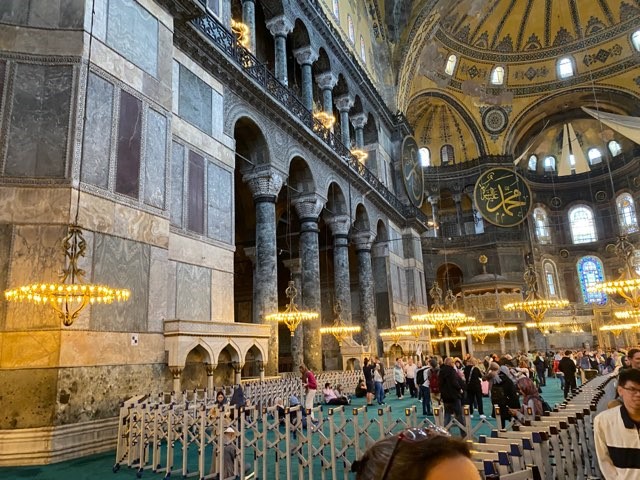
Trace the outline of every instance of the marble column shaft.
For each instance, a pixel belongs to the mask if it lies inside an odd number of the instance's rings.
[[[255,40],[256,36],[255,19],[255,0],[242,0],[242,15],[243,23],[248,27],[249,33],[249,44],[247,48],[251,53],[256,54],[256,44]]]
[[[253,314],[255,323],[265,323],[265,316],[278,311],[277,268],[277,258],[275,204],[277,196],[284,180],[280,173],[268,166],[264,168],[259,168],[244,176],[244,180],[248,185],[253,194],[256,211],[256,234]],[[266,368],[268,375],[276,375],[278,367],[278,324],[272,324]]]
[[[327,223],[333,234],[333,246],[334,250],[333,254],[334,264],[334,283],[335,297],[342,307],[342,318],[346,324],[351,324],[351,302],[350,281],[349,262],[348,235],[350,227],[350,218],[346,215],[337,215],[327,219]]]
[[[458,231],[459,236],[462,236],[464,234],[463,215],[461,202],[462,198],[462,194],[454,194],[453,197],[455,204],[457,221]]]
[[[293,27],[292,23],[284,16],[279,16],[271,19],[265,24],[274,37],[275,45],[275,76],[279,81],[288,86],[287,56],[286,47],[286,38],[288,33],[292,31]]]
[[[310,46],[308,46],[296,50],[293,52],[297,62],[301,65],[301,77],[302,101],[304,105],[309,111],[313,111],[313,90],[312,65],[318,58],[318,54],[312,50]]]
[[[302,325],[295,330],[294,334],[291,338],[291,352],[294,372],[304,361],[303,353],[304,347],[304,326]],[[295,299],[296,303],[300,301],[302,290],[301,271],[301,262],[300,258],[296,258],[284,261],[284,265],[291,271],[291,278],[298,293],[298,297]]]
[[[466,339],[468,346],[468,353],[472,356],[474,355],[474,351],[473,338],[471,334],[466,334],[467,339]]]
[[[526,325],[523,325],[522,328],[523,341],[524,351],[527,352],[529,351],[529,342],[528,333]]]
[[[337,82],[337,78],[332,72],[328,71],[321,74],[316,75],[316,82],[318,86],[322,91],[323,103],[323,111],[329,114],[333,115],[333,96],[332,91]]]
[[[438,204],[440,199],[439,195],[433,195],[428,197],[428,200],[431,205],[432,209],[432,213],[434,226],[434,236],[436,237],[440,236],[438,227],[439,223],[439,217]]]
[[[351,148],[351,143],[349,125],[349,111],[353,106],[354,102],[352,98],[348,95],[344,95],[335,99],[336,105],[340,113],[340,121],[342,142],[345,147]]]
[[[299,245],[302,274],[302,307],[306,310],[321,313],[321,300],[318,225],[318,219],[324,203],[316,194],[305,194],[293,200],[293,204],[296,209],[301,224]],[[309,369],[316,372],[322,370],[322,351],[321,336],[319,330],[322,324],[321,317],[317,319],[305,322],[304,329],[304,362]]]
[[[358,267],[360,294],[360,311],[363,329],[363,344],[370,346],[372,355],[378,354],[377,341],[377,320],[375,312],[375,300],[371,252],[371,248],[374,236],[368,232],[363,234],[359,234],[354,238],[358,260]]]
[[[364,146],[364,127],[367,122],[367,116],[363,113],[359,113],[351,116],[350,118],[355,131],[355,142],[356,148],[362,149]]]

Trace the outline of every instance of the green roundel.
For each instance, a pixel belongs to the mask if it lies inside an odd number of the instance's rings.
[[[493,168],[483,173],[476,182],[474,190],[474,201],[476,208],[485,220],[492,224],[502,227],[511,227],[519,225],[526,219],[532,206],[532,197],[530,189],[524,178],[514,171],[506,168]]]
[[[419,208],[422,204],[424,191],[424,181],[422,168],[419,156],[419,150],[415,140],[412,136],[408,136],[403,139],[401,154],[401,162],[403,179],[407,194],[409,199],[414,206]]]

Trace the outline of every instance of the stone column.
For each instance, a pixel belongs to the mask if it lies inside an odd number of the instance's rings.
[[[250,173],[244,175],[243,179],[248,185],[253,195],[256,211],[256,253],[254,279],[254,304],[253,311],[254,323],[265,323],[265,316],[278,311],[277,270],[276,222],[275,213],[275,202],[283,182],[283,175],[269,165],[255,167]],[[266,369],[269,375],[276,375],[278,367],[278,324],[272,324]]]
[[[368,119],[366,113],[359,113],[351,116],[350,119],[355,131],[355,144],[356,148],[362,149],[364,146],[364,127],[366,124]]]
[[[280,16],[275,17],[266,22],[266,25],[270,32],[274,36],[275,42],[275,76],[279,81],[288,86],[287,58],[286,45],[286,38],[289,32],[292,32],[293,26],[287,17],[281,14]]]
[[[458,231],[458,235],[461,236],[464,234],[463,215],[461,202],[462,198],[462,194],[459,193],[451,195],[455,203],[457,221]]]
[[[206,363],[205,365],[207,377],[207,390],[209,394],[214,396],[215,399],[215,393],[213,377],[214,372],[217,366],[218,365],[214,364]]]
[[[430,204],[431,204],[434,227],[434,237],[439,237],[439,228],[438,230],[439,222],[439,210],[438,206],[440,198],[440,195],[431,195],[427,197]]]
[[[460,341],[461,345],[461,354],[463,359],[467,352],[466,344],[466,340],[462,340]]]
[[[500,348],[501,354],[505,354],[506,352],[506,348],[505,335],[501,335],[499,336],[500,340]]]
[[[321,89],[322,93],[323,100],[322,104],[324,112],[333,115],[333,99],[332,90],[337,82],[337,78],[332,72],[328,71],[323,73],[316,75],[315,79],[318,86]]]
[[[300,325],[295,331],[293,336],[291,338],[291,350],[293,366],[294,373],[300,365],[304,363],[303,350],[303,332],[304,326]],[[291,278],[298,293],[298,297],[294,301],[300,306],[298,303],[302,297],[302,291],[303,293],[301,278],[302,274],[301,261],[299,257],[294,259],[286,260],[282,263],[288,268],[291,273]]]
[[[343,145],[349,149],[351,148],[351,143],[349,125],[349,110],[353,107],[354,101],[352,97],[348,95],[344,95],[335,99],[335,103],[340,113],[340,118],[341,136]]]
[[[242,374],[241,376],[242,369],[245,365],[239,362],[235,362],[233,363],[234,375],[234,385],[239,385],[241,384]]]
[[[528,352],[529,350],[529,344],[528,333],[526,325],[523,325],[522,327],[523,343],[525,352]]]
[[[293,51],[294,56],[301,67],[301,77],[302,83],[301,87],[302,95],[302,101],[304,105],[309,111],[313,111],[313,90],[312,65],[318,58],[318,53],[313,50],[310,45]]]
[[[262,382],[265,380],[265,370],[264,363],[261,363],[259,366],[259,377]]]
[[[181,375],[184,367],[178,366],[170,366],[169,368],[172,375],[172,389],[175,394],[179,395],[181,391]]]
[[[360,310],[362,322],[363,332],[362,336],[363,344],[369,346],[372,354],[374,355],[378,354],[377,341],[377,321],[375,313],[375,303],[371,251],[372,244],[375,237],[371,232],[358,232],[353,238],[358,259],[358,270],[360,293]]]
[[[468,353],[472,356],[474,356],[474,349],[473,342],[473,338],[471,334],[466,334],[468,347]]]
[[[301,227],[300,232],[299,246],[302,272],[302,308],[321,314],[321,301],[318,226],[318,219],[325,202],[315,193],[300,195],[292,201],[298,215]],[[321,318],[306,322],[303,328],[304,334],[304,362],[308,368],[315,372],[322,370],[322,351],[321,336],[319,330],[322,324]]]
[[[348,215],[333,215],[325,219],[328,226],[333,234],[334,284],[335,297],[342,307],[342,318],[346,324],[351,324],[351,303],[350,282],[348,240],[348,236],[351,225],[351,221]]]
[[[447,341],[443,343],[445,343],[445,352],[447,357],[449,357],[451,356],[450,349],[450,342],[448,341]]]
[[[256,45],[255,40],[256,36],[255,21],[255,0],[242,0],[242,19],[244,24],[248,27],[249,31],[249,44],[247,48],[251,53],[256,54]]]

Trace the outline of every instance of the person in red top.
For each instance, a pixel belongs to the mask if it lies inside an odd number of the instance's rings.
[[[314,414],[312,409],[314,404],[314,398],[316,393],[317,387],[317,382],[315,376],[312,371],[307,368],[303,363],[299,368],[302,376],[302,382],[305,389],[305,396],[304,407],[311,412],[310,416],[313,422],[315,419]]]

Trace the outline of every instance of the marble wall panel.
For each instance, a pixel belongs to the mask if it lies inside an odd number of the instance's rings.
[[[163,332],[163,321],[166,317],[167,307],[167,292],[168,258],[168,250],[155,247],[151,247],[149,285],[148,332]]]
[[[87,104],[87,116],[85,127],[83,150],[82,181],[107,189],[108,184],[109,172],[109,163],[111,148],[113,93],[113,85],[109,82],[92,73],[89,78]]]
[[[0,23],[3,23],[15,25],[27,25],[29,10],[24,0],[3,0],[0,4]]]
[[[94,12],[93,17],[93,36],[106,43],[107,21],[108,14],[107,7],[108,0],[93,0],[93,8]],[[88,32],[91,28],[91,13],[90,9],[86,9],[85,22],[85,28]]]
[[[141,157],[142,113],[142,101],[122,89],[120,93],[120,105],[117,150],[116,185],[116,192],[132,197],[137,200],[139,193],[139,181]]]
[[[21,368],[44,368],[57,366],[60,353],[60,330],[9,332],[5,332],[2,336],[2,357],[0,357],[0,368],[12,369]]]
[[[183,199],[184,179],[185,147],[179,143],[173,142],[172,147],[171,176],[170,214],[171,224],[181,227],[183,224]]]
[[[5,291],[8,287],[8,270],[10,262],[11,236],[12,234],[12,226],[8,224],[0,224],[0,291]],[[4,330],[5,323],[6,309],[7,302],[0,301],[0,331]]]
[[[205,193],[204,189],[205,175],[205,162],[202,156],[193,151],[189,151],[188,160],[188,176],[187,199],[187,228],[192,231],[197,233],[204,234],[204,197]]]
[[[31,0],[29,7],[29,26],[44,28],[82,28],[85,5],[85,0],[49,0],[45,1]]]
[[[56,402],[57,390],[57,378],[58,374],[56,369],[22,369],[18,370],[0,370],[0,383],[3,387],[0,397],[0,430],[11,429],[32,428],[52,425]]]
[[[35,225],[14,226],[11,252],[8,283],[10,288],[33,283],[46,282],[57,282],[59,278],[59,273],[64,263],[64,254],[60,248],[61,242],[67,231],[66,226]],[[5,330],[28,330],[45,328],[58,327],[60,322],[52,308],[42,305],[34,305],[26,303],[11,303],[7,305]]]
[[[223,136],[223,125],[224,121],[223,114],[223,96],[218,92],[214,90],[212,93],[212,136],[218,139]]]
[[[13,187],[0,187],[0,223],[69,223],[69,212],[70,194],[68,188],[53,188],[45,189],[41,188]]]
[[[145,332],[147,325],[149,282],[150,246],[145,244],[103,234],[95,234],[93,255],[94,269],[93,282],[128,288],[131,292],[131,299],[125,303],[116,303],[109,305],[93,306],[91,317],[91,330],[103,331]]]
[[[118,415],[120,401],[124,398],[128,398],[141,392],[158,392],[171,388],[171,375],[166,365],[159,363],[151,363],[140,365],[118,365],[77,368],[63,368],[56,370],[58,377],[57,391],[53,403],[55,408],[53,420],[54,424],[59,425],[71,424],[85,421],[109,418]]]
[[[144,198],[145,203],[164,210],[165,204],[165,181],[166,161],[167,121],[166,117],[152,109],[148,109],[147,121],[145,163],[145,175]]]
[[[178,111],[180,116],[201,130],[210,135],[212,134],[212,88],[206,83],[184,66],[180,64],[179,92]]]
[[[176,318],[186,320],[209,321],[211,317],[211,271],[210,269],[182,263],[178,263],[177,267],[176,310]]]
[[[169,258],[176,261],[198,265],[226,272],[234,272],[234,248],[225,249],[219,246],[213,245],[178,234],[172,233],[169,237]]]
[[[179,85],[180,65],[177,61],[173,60],[172,63],[172,112],[177,114],[179,110]]]
[[[134,239],[146,243],[166,248],[168,244],[169,228],[169,222],[165,219],[128,206],[116,203],[115,206],[115,215],[114,234],[125,238]]]
[[[211,301],[212,309],[212,321],[217,322],[234,322],[234,277],[233,273],[223,272],[212,270],[212,286],[211,291],[212,297]]]
[[[207,162],[207,197],[208,201],[207,216],[207,236],[214,239],[227,243],[232,244],[232,228],[233,222],[232,215],[233,207],[232,203],[233,195],[233,179],[230,172],[211,162]]]
[[[8,142],[7,156],[4,174],[12,176],[47,177],[64,177],[73,77],[72,66],[17,64],[16,69]]]
[[[165,318],[168,319],[176,319],[176,306],[177,284],[177,262],[169,260],[167,266],[167,306]]]
[[[157,76],[158,60],[158,20],[134,0],[109,1],[108,6],[107,43],[119,53],[133,63],[151,75]]]

